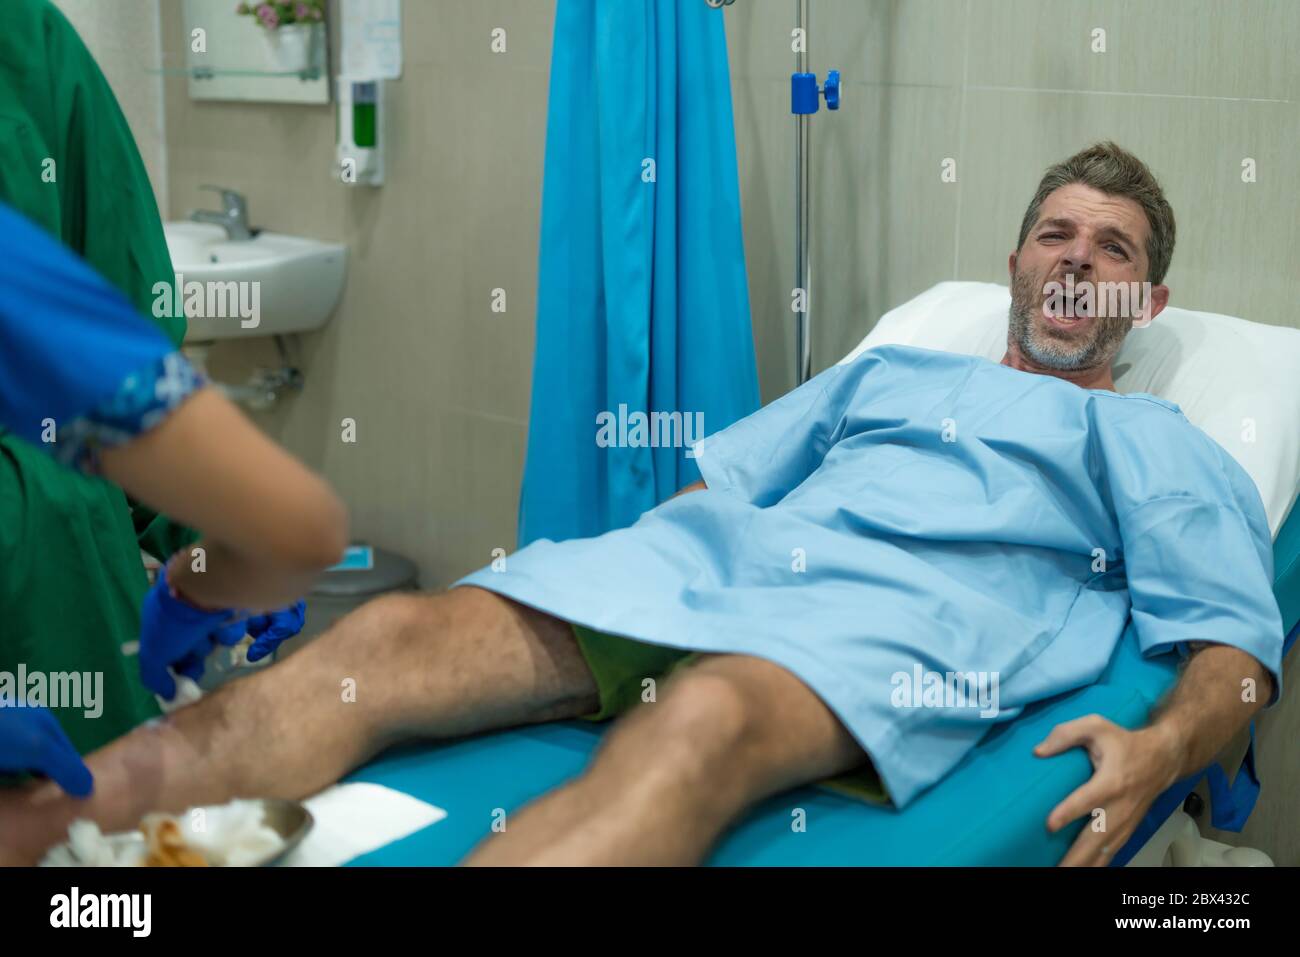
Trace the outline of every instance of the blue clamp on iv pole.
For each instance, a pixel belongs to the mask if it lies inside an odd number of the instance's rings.
[[[840,72],[836,70],[829,70],[823,87],[818,88],[816,74],[812,73],[794,73],[791,77],[791,112],[797,115],[818,113],[821,95],[825,96],[827,108],[831,110],[838,110],[840,101]]]

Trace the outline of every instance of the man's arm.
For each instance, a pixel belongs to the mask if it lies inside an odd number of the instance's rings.
[[[1047,818],[1048,831],[1056,832],[1082,817],[1090,817],[1062,864],[1107,864],[1136,830],[1149,807],[1171,784],[1203,770],[1280,690],[1284,625],[1273,589],[1271,543],[1265,511],[1248,476],[1225,455],[1174,434],[1175,439],[1153,453],[1134,454],[1128,441],[1115,454],[1127,462],[1160,463],[1166,477],[1157,481],[1142,468],[1116,469],[1110,481],[1122,545],[1133,633],[1142,655],[1167,654],[1182,647],[1192,652],[1174,687],[1143,728],[1130,732],[1095,713],[1057,726],[1034,751],[1042,758],[1079,746],[1086,750],[1093,766],[1093,777],[1063,800]],[[1226,475],[1233,488],[1225,491],[1220,480]],[[1147,474],[1148,482],[1135,482],[1137,473]],[[1150,440],[1159,445],[1160,433],[1151,433]]]
[[[1149,727],[1165,736],[1176,762],[1175,782],[1204,769],[1249,723],[1272,696],[1273,677],[1254,657],[1232,646],[1194,643],[1192,655],[1174,688],[1152,714]]]
[[[682,488],[671,497],[674,498],[687,493],[707,489],[707,484],[702,478],[696,482]]]
[[[1230,645],[1193,645],[1193,654],[1168,697],[1157,708],[1147,726],[1131,732],[1095,713],[1057,726],[1035,749],[1036,756],[1047,757],[1075,747],[1085,747],[1094,766],[1094,776],[1054,808],[1046,822],[1053,833],[1081,817],[1091,818],[1060,864],[1105,866],[1128,841],[1157,797],[1173,784],[1206,768],[1272,696],[1272,675],[1252,656]]]

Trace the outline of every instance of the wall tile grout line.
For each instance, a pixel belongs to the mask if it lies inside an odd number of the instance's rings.
[[[1190,94],[1157,93],[1143,92],[1064,89],[1041,87],[1029,87],[986,85],[971,85],[968,89],[981,91],[1016,92],[1046,94],[1086,95],[1181,99],[1229,102],[1252,102],[1259,103],[1292,104],[1298,102],[1289,99],[1213,96]]]

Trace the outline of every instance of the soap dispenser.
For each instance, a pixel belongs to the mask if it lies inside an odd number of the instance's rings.
[[[385,123],[386,113],[385,94],[386,82],[378,79],[363,80],[340,76],[338,80],[337,115],[337,156],[336,171],[342,182],[348,185],[380,186],[384,179],[384,152],[387,145]]]

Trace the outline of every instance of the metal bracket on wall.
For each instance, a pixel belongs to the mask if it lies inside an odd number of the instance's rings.
[[[213,342],[186,342],[182,350],[198,371],[229,399],[254,411],[265,411],[273,408],[286,393],[302,391],[305,380],[303,374],[290,354],[296,344],[296,336],[275,335],[274,339],[281,362],[279,368],[259,368],[244,385],[233,385],[211,379],[207,371],[207,355]]]

